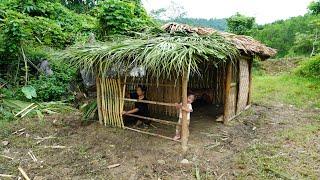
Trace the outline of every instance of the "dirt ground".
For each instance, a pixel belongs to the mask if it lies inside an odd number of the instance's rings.
[[[192,117],[190,133],[189,149],[186,155],[181,154],[180,144],[172,141],[149,136],[125,130],[101,126],[96,122],[88,124],[81,123],[79,114],[72,114],[61,116],[51,116],[42,121],[35,119],[26,119],[12,123],[6,128],[1,131],[1,141],[8,141],[7,145],[1,144],[0,154],[5,156],[0,156],[0,174],[9,174],[17,176],[22,176],[16,167],[21,166],[32,179],[195,179],[200,177],[204,179],[239,179],[246,169],[239,159],[241,153],[257,141],[262,142],[272,141],[276,132],[294,127],[313,123],[315,118],[320,112],[319,110],[302,110],[280,104],[269,107],[261,105],[254,105],[227,126],[201,116]],[[180,163],[183,158],[189,160],[188,164]],[[108,169],[109,165],[120,164],[119,166]],[[318,130],[315,142],[320,142]],[[37,161],[32,160],[29,151],[34,155]],[[164,130],[167,132],[174,131],[174,127]],[[54,137],[46,140],[38,137],[50,137]],[[318,178],[320,174],[318,169]]]

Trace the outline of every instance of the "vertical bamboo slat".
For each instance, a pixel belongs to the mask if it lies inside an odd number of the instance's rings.
[[[96,79],[96,83],[97,97],[97,103],[98,113],[99,123],[102,124],[103,124],[103,118],[102,111],[101,102],[102,104],[101,100],[102,100],[101,94],[101,90],[100,81],[97,75]]]

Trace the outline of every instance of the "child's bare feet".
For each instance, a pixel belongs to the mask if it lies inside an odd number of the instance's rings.
[[[180,135],[175,135],[173,139],[174,140],[179,140],[181,138]]]

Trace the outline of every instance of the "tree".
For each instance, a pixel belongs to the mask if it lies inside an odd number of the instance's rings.
[[[98,10],[98,18],[100,26],[102,32],[102,36],[114,35],[116,34],[129,35],[133,32],[140,31],[149,26],[154,25],[151,19],[148,15],[145,9],[141,5],[140,1],[136,1],[114,0],[107,0],[99,5]]]
[[[286,20],[281,20],[268,24],[261,26],[256,29],[252,30],[251,36],[269,46],[274,48],[278,50],[277,57],[283,57],[287,55],[310,55],[312,50],[313,42],[314,42],[315,52],[317,52],[317,42],[319,41],[319,29],[320,25],[315,22],[319,21],[319,17],[314,15],[307,14],[303,16],[293,17]]]
[[[320,14],[320,0],[316,0],[316,1],[311,2],[308,7],[308,8],[311,13],[312,14],[316,15]]]
[[[227,17],[227,21],[228,31],[230,32],[241,35],[248,35],[254,26],[255,24],[255,18],[253,17],[249,17],[239,14],[241,13],[236,13],[236,14],[228,18]]]

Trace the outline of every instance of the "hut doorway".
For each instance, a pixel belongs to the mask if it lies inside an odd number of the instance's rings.
[[[196,100],[193,104],[194,109],[193,116],[202,117],[206,118],[200,118],[209,121],[207,122],[222,121],[223,119],[224,106],[225,92],[225,79],[227,63],[221,63],[219,64],[205,64],[200,68],[201,72],[198,74],[191,74],[190,79],[188,84],[189,90],[192,93],[196,96]]]

